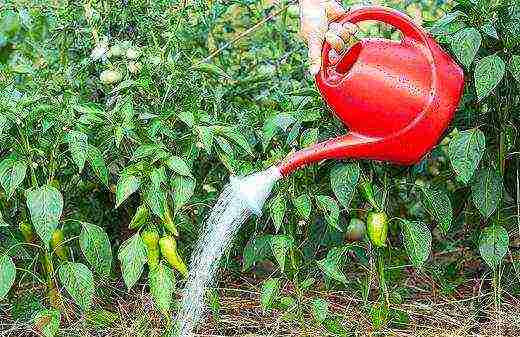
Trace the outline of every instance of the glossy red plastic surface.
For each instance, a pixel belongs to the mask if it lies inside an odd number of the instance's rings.
[[[338,64],[332,66],[328,59],[330,45],[324,43],[322,68],[315,78],[320,92],[327,104],[336,115],[350,129],[347,135],[323,142],[289,155],[278,167],[285,177],[304,165],[324,159],[341,159],[352,158],[385,161],[397,164],[408,165],[417,163],[435,146],[453,118],[462,94],[464,83],[463,71],[423,29],[414,24],[407,16],[395,10],[383,7],[363,7],[346,14],[340,21],[356,23],[368,20],[374,20],[390,24],[403,32],[401,41],[373,38],[363,39],[345,52]]]

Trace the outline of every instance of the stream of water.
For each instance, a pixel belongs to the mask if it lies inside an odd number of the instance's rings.
[[[194,329],[203,316],[205,305],[204,299],[207,288],[212,286],[215,279],[220,260],[241,226],[253,214],[260,214],[264,203],[269,195],[274,184],[281,176],[277,168],[273,167],[265,171],[244,177],[232,177],[229,183],[224,188],[205,223],[204,228],[196,245],[190,265],[189,274],[183,296],[182,303],[177,322],[179,337],[191,337]]]

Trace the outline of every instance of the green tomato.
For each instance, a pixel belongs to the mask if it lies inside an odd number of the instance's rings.
[[[356,218],[352,218],[347,228],[345,235],[346,241],[350,242],[362,240],[366,233],[366,227],[364,222],[360,219]]]
[[[386,242],[388,230],[388,218],[386,212],[369,212],[367,219],[367,230],[370,240],[374,246],[379,247],[386,247]]]

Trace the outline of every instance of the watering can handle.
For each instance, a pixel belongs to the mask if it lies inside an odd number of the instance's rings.
[[[434,73],[435,67],[434,58],[427,39],[425,32],[419,27],[406,15],[396,10],[387,7],[379,6],[368,6],[355,9],[338,18],[335,22],[344,23],[350,22],[355,24],[364,21],[373,20],[382,22],[390,25],[400,30],[403,34],[403,42],[413,42],[415,46],[420,47],[428,60]],[[329,58],[329,53],[331,49],[331,45],[325,41],[322,51],[322,58],[323,62],[321,70],[317,76],[327,77],[327,73],[331,66]]]

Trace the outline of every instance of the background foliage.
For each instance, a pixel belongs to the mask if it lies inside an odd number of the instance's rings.
[[[229,175],[243,175],[271,166],[293,151],[345,132],[343,126],[327,111],[307,71],[306,48],[298,37],[297,5],[264,1],[226,1],[186,4],[167,1],[8,1],[0,6],[0,295],[2,311],[15,321],[30,321],[44,336],[51,336],[72,318],[110,322],[111,284],[132,288],[146,282],[160,312],[169,318],[176,289],[181,289],[184,269],[204,218]],[[465,93],[455,121],[440,145],[417,166],[406,168],[371,162],[326,162],[303,169],[278,185],[263,215],[245,224],[222,265],[222,282],[244,275],[262,284],[260,303],[267,314],[274,309],[297,322],[311,315],[316,328],[334,335],[346,335],[340,314],[329,310],[330,302],[310,290],[348,290],[363,299],[363,307],[374,329],[406,322],[406,314],[394,306],[416,299],[418,292],[402,283],[413,274],[428,275],[433,283],[424,285],[431,293],[438,290],[447,297],[459,298],[474,277],[483,281],[477,286],[492,290],[494,306],[518,296],[520,289],[519,241],[520,229],[518,126],[520,118],[520,5],[509,1],[461,0],[450,3],[423,0],[385,3],[413,15],[458,61],[466,72]],[[379,249],[363,235],[368,213],[376,211],[389,215],[388,238]],[[399,39],[399,33],[381,25],[365,24],[359,35]],[[143,233],[151,231],[172,240],[173,250],[165,248]],[[210,295],[209,301],[217,318],[218,296]],[[156,248],[161,257],[157,265],[151,262]],[[26,304],[15,303],[20,297],[31,298]],[[78,307],[63,305],[70,297]],[[28,288],[39,296],[24,295]]]

